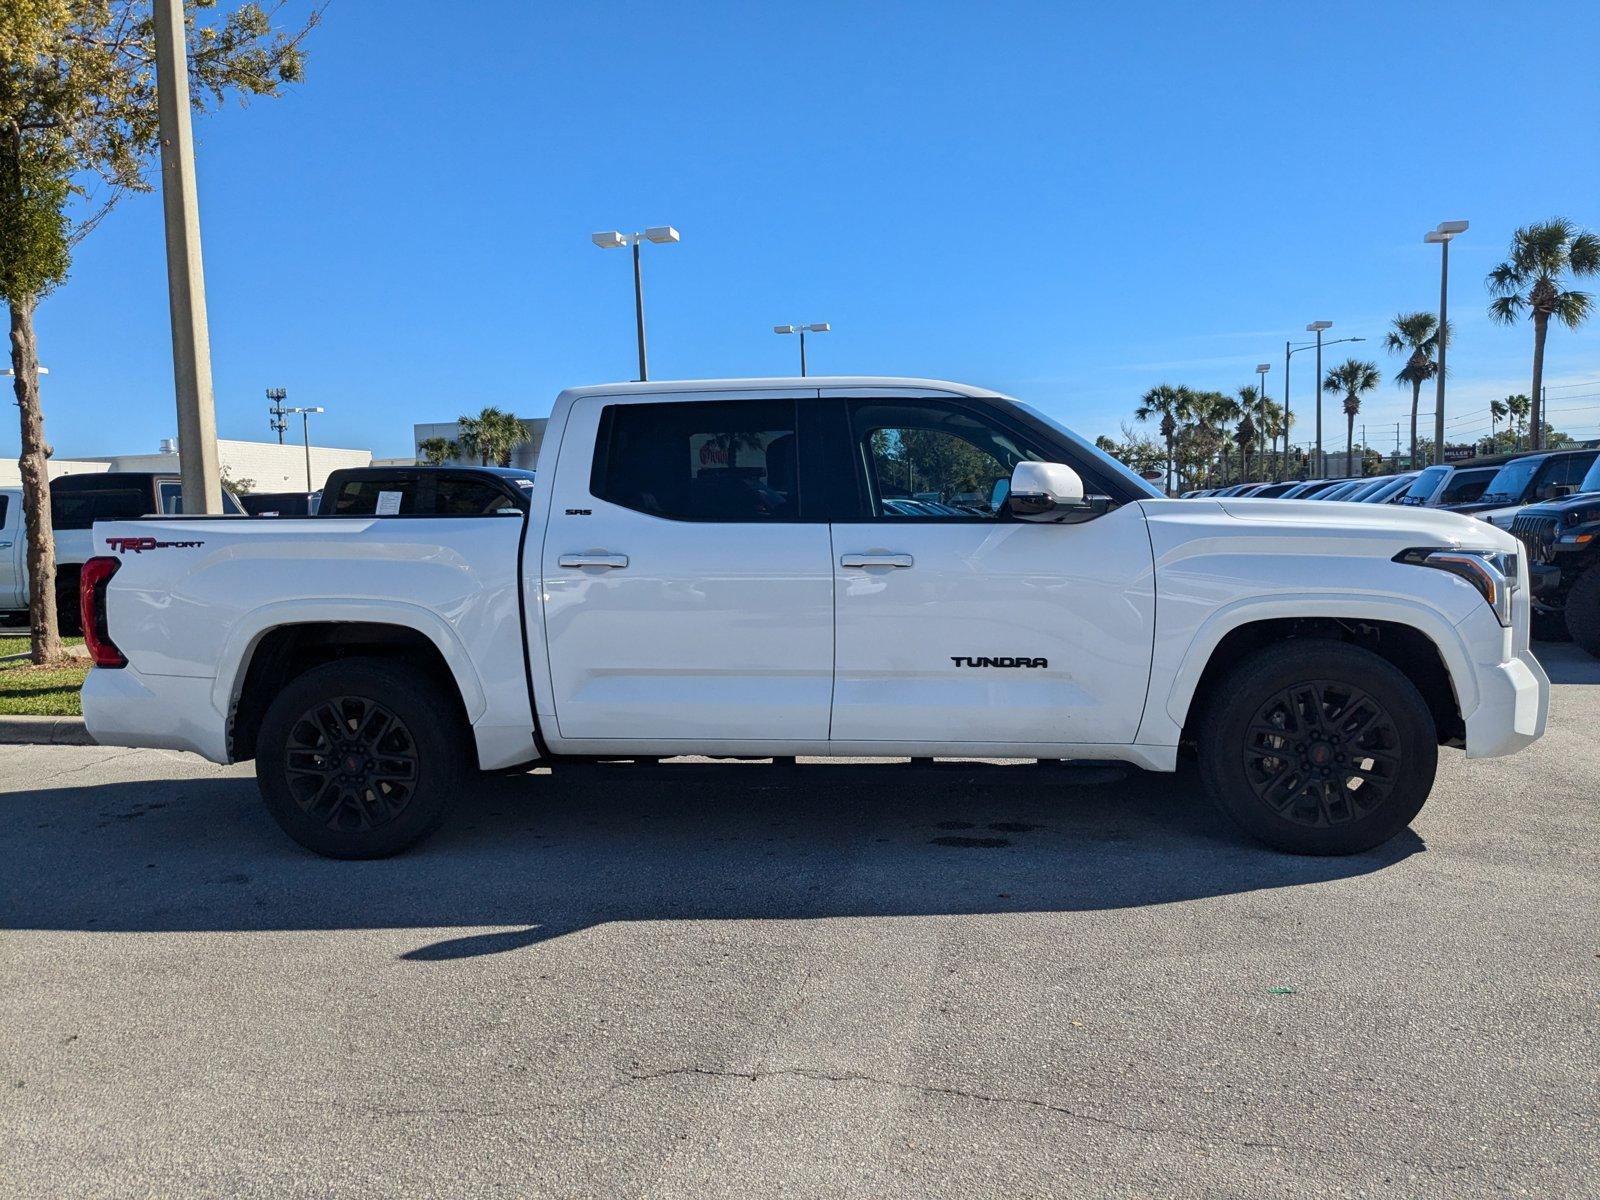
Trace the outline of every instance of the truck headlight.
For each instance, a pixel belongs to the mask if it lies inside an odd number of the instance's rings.
[[[1519,585],[1519,559],[1515,552],[1445,548],[1416,548],[1404,551],[1395,557],[1395,561],[1443,570],[1455,575],[1476,589],[1490,606],[1500,624],[1508,628],[1512,622],[1512,598]]]

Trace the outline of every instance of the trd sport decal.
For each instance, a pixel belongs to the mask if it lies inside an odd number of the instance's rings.
[[[986,657],[952,656],[951,660],[956,667],[981,668],[1048,668],[1048,659],[1041,657]]]
[[[202,540],[160,541],[152,537],[142,537],[111,537],[106,539],[107,547],[121,554],[128,552],[141,553],[147,550],[171,548],[197,548],[204,545]]]

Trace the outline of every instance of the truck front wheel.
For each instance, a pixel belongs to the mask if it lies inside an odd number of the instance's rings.
[[[1430,708],[1410,680],[1388,661],[1360,647],[1333,640],[1309,639],[1265,647],[1244,658],[1215,688],[1199,730],[1199,761],[1203,783],[1216,804],[1251,835],[1273,847],[1294,854],[1339,855],[1358,853],[1378,846],[1405,828],[1419,812],[1431,791],[1437,766],[1437,733]]]
[[[293,679],[274,700],[263,718],[256,749],[257,781],[269,811],[290,838],[318,854],[339,859],[371,859],[397,854],[431,834],[443,820],[463,775],[464,735],[436,686],[423,672],[382,658],[351,658],[318,666]]]
[[[1600,564],[1589,566],[1574,582],[1567,594],[1564,609],[1567,629],[1574,641],[1591,656],[1600,658]]]

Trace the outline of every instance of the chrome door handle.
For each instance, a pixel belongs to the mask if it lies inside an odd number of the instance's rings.
[[[840,566],[844,568],[863,568],[876,567],[909,568],[914,567],[914,559],[912,555],[903,553],[868,553],[864,554],[843,554],[840,559]]]
[[[599,567],[620,569],[628,566],[629,560],[627,555],[596,551],[591,552],[561,555],[558,559],[559,566],[565,568]]]

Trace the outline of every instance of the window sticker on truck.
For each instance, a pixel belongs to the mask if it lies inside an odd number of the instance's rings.
[[[197,548],[204,545],[203,540],[161,541],[149,536],[139,537],[109,537],[105,539],[107,547],[121,554],[131,551],[137,554],[149,550],[172,548]]]

